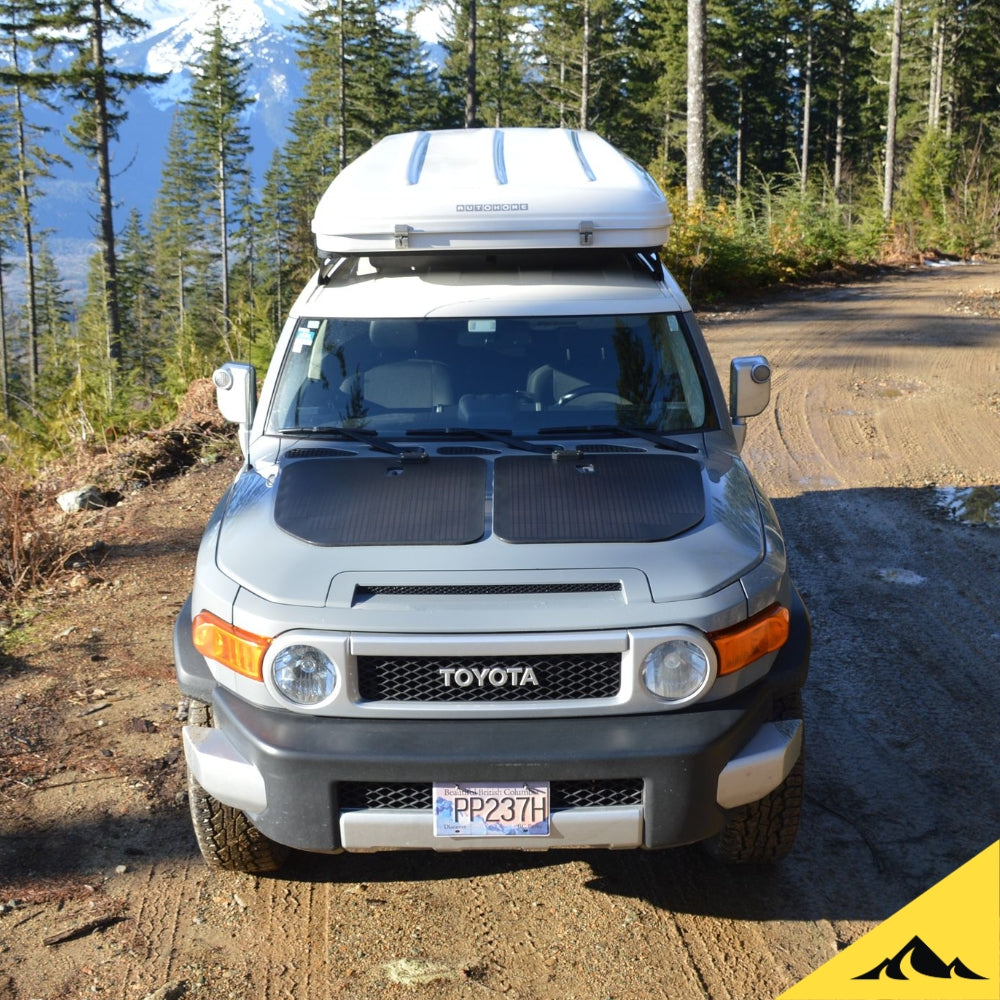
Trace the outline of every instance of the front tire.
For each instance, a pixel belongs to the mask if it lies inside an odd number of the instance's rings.
[[[757,864],[777,862],[787,856],[794,844],[799,825],[804,793],[804,748],[789,774],[779,786],[763,798],[728,811],[724,828],[704,844],[707,851],[718,861],[734,864]],[[795,692],[775,703],[772,721],[803,718],[801,692]]]
[[[221,803],[202,788],[188,767],[188,796],[193,827],[200,851],[207,864],[216,869],[254,874],[272,873],[280,870],[288,855],[290,849],[275,842],[259,831],[241,810]],[[211,705],[191,700],[188,718],[191,725],[212,726]]]

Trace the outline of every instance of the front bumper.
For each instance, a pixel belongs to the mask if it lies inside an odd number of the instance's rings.
[[[803,686],[809,658],[809,618],[796,594],[790,637],[768,674],[754,686],[725,701],[660,715],[491,720],[362,720],[313,717],[255,707],[212,682],[198,654],[186,651],[182,626],[176,634],[177,671],[183,691],[213,703],[215,728],[184,727],[186,761],[197,780],[214,798],[244,811],[262,832],[279,843],[309,851],[427,848],[438,850],[569,847],[670,847],[706,839],[721,829],[727,809],[759,799],[783,782],[802,750],[801,720],[772,721],[775,701]],[[433,782],[613,782],[623,780],[641,783],[641,802],[553,810],[549,837],[435,838],[431,808],[342,808],[344,783],[428,787]]]

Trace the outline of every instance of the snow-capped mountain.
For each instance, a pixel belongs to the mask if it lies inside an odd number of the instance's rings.
[[[165,4],[148,0],[138,0],[128,11],[151,25],[149,31],[139,41],[122,41],[109,47],[109,51],[123,67],[155,74],[171,74],[166,84],[151,89],[150,98],[157,107],[169,108],[187,96],[190,78],[189,68],[214,26],[217,12],[226,38],[243,50],[250,64],[251,82],[271,81],[270,90],[287,94],[287,87],[280,83],[294,63],[292,40],[287,30],[288,26],[305,18],[310,10],[306,0],[232,0],[219,4],[178,0]],[[251,88],[251,93],[263,101],[267,92]]]

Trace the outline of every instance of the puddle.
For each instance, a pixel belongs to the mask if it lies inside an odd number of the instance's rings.
[[[853,382],[852,387],[856,394],[864,398],[889,399],[895,399],[912,396],[917,393],[925,391],[928,387],[926,383],[919,379],[899,374],[890,374],[878,378],[857,380]]]
[[[1000,527],[1000,486],[977,486],[964,488],[942,487],[935,489],[937,507],[947,515],[949,519],[965,524],[985,525],[992,528]]]

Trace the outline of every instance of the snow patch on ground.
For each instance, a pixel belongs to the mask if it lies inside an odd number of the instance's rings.
[[[926,578],[911,570],[899,568],[884,568],[877,571],[877,575],[884,581],[901,585],[910,586],[918,586],[926,582]]]
[[[950,519],[966,524],[980,524],[995,528],[1000,526],[1000,487],[991,486],[960,487],[940,487],[935,490],[937,508],[944,511]]]

